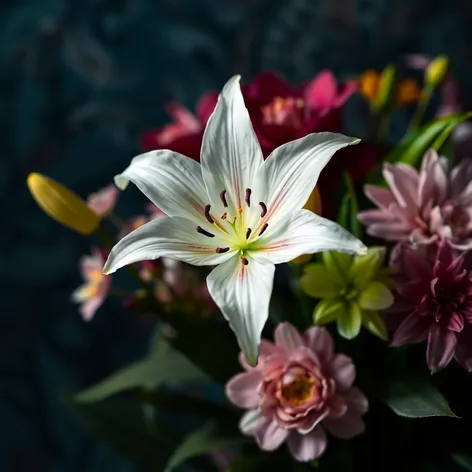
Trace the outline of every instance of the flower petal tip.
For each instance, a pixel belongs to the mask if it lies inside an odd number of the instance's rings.
[[[119,174],[114,177],[114,182],[117,187],[122,191],[124,191],[127,187],[129,183],[129,179],[128,179],[121,174]]]
[[[366,247],[363,243],[360,243],[359,247],[356,251],[356,254],[360,256],[367,255],[368,251],[367,245]]]
[[[258,354],[246,354],[245,357],[247,364],[251,367],[256,367],[258,363]]]
[[[362,140],[359,138],[355,138],[351,143],[351,145],[355,145],[360,143]]]

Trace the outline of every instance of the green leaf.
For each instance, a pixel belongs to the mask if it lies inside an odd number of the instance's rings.
[[[416,167],[427,150],[431,149],[439,150],[455,127],[471,117],[472,113],[462,113],[452,114],[435,120],[425,125],[418,130],[410,133],[403,138],[395,149],[386,156],[386,161],[393,163],[402,162]]]
[[[419,418],[439,416],[457,417],[451,410],[448,403],[436,387],[429,380],[420,378],[411,378],[413,377],[395,380],[389,385],[386,397],[384,401],[397,415],[410,418]]]
[[[345,194],[342,200],[337,218],[337,220],[338,224],[347,229],[349,225],[348,220],[349,222],[350,205],[351,207],[350,198],[351,198],[349,194]]]
[[[96,402],[124,391],[136,388],[153,389],[164,382],[169,383],[175,382],[203,380],[207,378],[204,373],[179,352],[172,348],[166,340],[160,336],[155,336],[150,354],[140,361],[134,363],[118,371],[102,381],[76,394],[74,398],[75,401],[85,403]]]
[[[461,466],[465,469],[469,471],[472,471],[472,455],[468,454],[466,454],[454,453],[453,455],[452,453],[452,458],[455,463]]]
[[[357,216],[359,212],[359,208],[358,204],[357,197],[350,175],[346,172],[344,172],[344,179],[346,188],[349,195],[349,216],[348,225],[347,229],[355,236],[360,239],[362,232],[360,223],[358,220]]]
[[[108,400],[91,404],[71,403],[74,414],[80,424],[97,440],[104,443],[119,456],[154,470],[162,470],[167,459],[171,453],[178,437],[169,424],[161,428],[149,420],[144,411],[139,405],[113,400]]]
[[[186,437],[173,453],[163,472],[171,472],[186,461],[197,456],[204,455],[231,445],[245,442],[248,440],[240,435],[232,437],[225,436],[221,430],[213,423],[209,423]]]

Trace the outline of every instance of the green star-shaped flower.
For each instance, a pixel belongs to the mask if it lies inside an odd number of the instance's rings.
[[[309,264],[306,268],[300,282],[302,288],[309,296],[321,299],[314,311],[313,317],[315,324],[322,325],[336,320],[339,334],[346,339],[352,339],[358,335],[362,324],[367,329],[380,338],[386,340],[388,336],[384,322],[378,312],[391,306],[394,300],[389,288],[388,269],[381,269],[385,258],[385,248],[379,247],[370,247],[366,255],[360,256],[353,256],[338,252],[323,252],[322,257],[322,263]]]

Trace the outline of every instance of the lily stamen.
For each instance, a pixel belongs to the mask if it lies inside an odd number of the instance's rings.
[[[267,213],[267,207],[265,203],[263,202],[259,202],[260,208],[261,206],[261,210],[260,217],[263,218]]]
[[[216,253],[220,254],[228,252],[231,249],[228,247],[223,248],[217,247],[215,251]]]
[[[246,266],[247,266],[249,262],[247,258],[245,257],[241,257],[241,263]]]
[[[252,191],[250,188],[247,188],[245,192],[245,201],[248,207],[250,207],[250,198]]]
[[[204,211],[204,215],[209,223],[214,224],[214,221],[210,214],[211,205],[209,204],[208,203],[205,207]]]
[[[199,226],[197,226],[196,229],[197,232],[211,238],[213,238],[215,235],[207,231],[201,227]]]
[[[251,228],[248,228],[246,234],[246,240],[249,239],[250,236],[252,231]]]
[[[227,208],[228,206],[226,199],[226,190],[222,190],[220,193],[220,198],[223,204],[223,206]]]
[[[265,232],[269,225],[267,224],[269,223],[265,223],[261,229],[259,233],[259,237],[260,236]]]

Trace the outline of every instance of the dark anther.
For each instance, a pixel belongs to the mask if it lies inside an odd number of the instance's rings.
[[[265,223],[261,229],[259,233],[259,237],[260,236],[265,232],[269,225],[267,224],[269,223]]]
[[[249,239],[250,236],[252,231],[251,228],[248,228],[246,234],[246,239]]]
[[[259,202],[259,204],[261,208],[261,212],[260,217],[263,218],[267,213],[267,207],[265,203],[263,202]]]
[[[220,198],[222,202],[224,207],[228,207],[228,205],[226,199],[226,190],[222,190],[220,193]]]
[[[209,204],[205,205],[204,214],[208,222],[212,224],[214,223],[214,221],[210,214],[211,205]]]
[[[246,264],[247,266],[249,262],[247,258],[245,257],[241,257],[241,260],[242,264],[246,266]]]
[[[197,232],[211,238],[215,237],[213,236],[215,235],[205,230],[199,226],[197,226],[196,229]]]
[[[250,188],[247,188],[245,192],[245,201],[248,207],[250,207],[250,200],[251,194],[252,192]]]
[[[228,252],[230,248],[229,247],[223,248],[217,247],[215,252],[219,254],[225,253]]]

